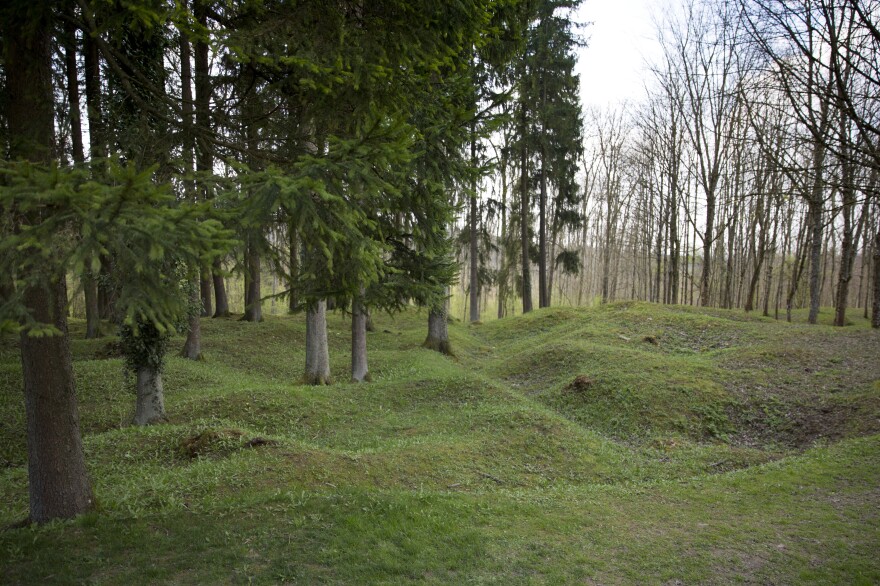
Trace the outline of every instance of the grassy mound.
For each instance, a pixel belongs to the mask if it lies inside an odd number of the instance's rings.
[[[880,335],[860,325],[842,329],[779,323],[734,312],[625,303],[590,309],[556,308],[473,327],[450,325],[456,359],[420,348],[428,316],[414,311],[395,318],[375,315],[377,329],[368,337],[373,384],[309,387],[301,385],[304,338],[302,317],[270,317],[258,325],[223,318],[202,320],[206,361],[192,362],[171,356],[165,376],[168,423],[144,429],[128,426],[135,399],[111,340],[80,341],[82,323],[73,323],[73,348],[86,456],[99,504],[97,511],[75,521],[0,531],[0,583],[644,583],[876,583],[880,578],[875,552],[880,546]],[[7,526],[27,515],[23,401],[15,338],[0,339],[0,522]],[[349,321],[333,315],[328,329],[334,378],[346,381]]]

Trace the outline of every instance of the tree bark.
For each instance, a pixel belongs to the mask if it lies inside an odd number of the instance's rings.
[[[191,311],[188,320],[188,331],[186,340],[181,353],[181,357],[192,360],[202,360],[201,345],[201,312]],[[190,303],[194,305],[201,303],[201,298],[197,280],[194,280],[191,285],[190,298]]]
[[[192,88],[193,75],[191,61],[191,48],[189,40],[185,34],[181,34],[179,43],[180,47],[181,69],[181,108],[183,115],[183,167],[186,178],[184,182],[185,190],[189,199],[193,201],[197,200],[197,193],[195,183],[192,177],[194,166],[195,147],[194,128],[194,106]],[[200,271],[197,266],[190,267],[192,276],[189,302],[192,306],[188,318],[188,327],[187,338],[181,352],[182,357],[192,360],[201,360],[201,323],[200,318],[205,309],[202,303],[202,296]],[[199,312],[194,311],[194,307],[199,307]]]
[[[89,132],[90,156],[92,160],[99,159],[105,156],[104,129],[101,101],[100,60],[97,45],[88,33],[83,35],[84,50],[85,82],[87,113]]]
[[[793,300],[797,292],[802,275],[807,256],[805,249],[805,241],[808,237],[809,227],[811,225],[810,212],[808,211],[806,220],[806,225],[802,225],[798,236],[793,265],[789,282],[789,290],[786,302],[786,318],[789,323],[792,321]]]
[[[306,352],[305,383],[312,385],[327,385],[332,383],[329,360],[329,349],[327,336],[326,315],[326,302],[322,300],[310,305],[307,311],[306,322]]]
[[[58,518],[70,518],[88,511],[92,506],[93,499],[90,482],[86,471],[79,426],[78,410],[69,348],[66,317],[66,289],[63,278],[49,288],[31,287],[24,291],[24,302],[37,321],[54,324],[62,333],[55,336],[31,337],[24,331],[21,336],[21,355],[24,381],[28,448],[28,473],[30,493],[30,520],[39,523]]]
[[[499,273],[497,297],[497,318],[500,319],[506,316],[506,305],[509,276],[509,267],[507,255],[508,247],[507,220],[507,148],[501,150],[501,161],[499,166],[501,177],[501,220],[500,227],[501,233],[499,255]],[[507,138],[505,134],[505,146],[507,143]]]
[[[202,306],[201,315],[203,317],[209,317],[213,315],[213,284],[209,268],[202,271],[201,277],[199,281],[201,306]]]
[[[371,378],[368,371],[366,338],[367,326],[367,313],[363,305],[361,298],[357,297],[352,300],[352,322],[351,337],[352,345],[351,382],[370,382]]]
[[[245,305],[244,314],[241,320],[255,322],[259,322],[263,321],[262,312],[261,289],[261,257],[254,242],[256,238],[252,233],[249,238],[246,254],[246,269],[248,278],[246,284]]]
[[[476,178],[471,181],[472,192],[469,199],[470,206],[469,221],[469,267],[470,285],[469,290],[470,322],[478,322],[480,318],[480,310],[479,301],[480,297],[479,278],[478,233],[479,229],[478,206],[476,191]],[[475,123],[471,123],[471,165],[476,168],[476,150]]]
[[[296,280],[299,269],[299,256],[297,232],[294,222],[290,220],[289,225],[289,263],[290,279],[289,286],[290,290],[288,298],[288,309],[289,313],[294,313],[300,309],[300,303],[296,284]]]
[[[810,305],[808,323],[816,324],[818,319],[821,289],[820,277],[821,271],[821,255],[823,243],[823,207],[821,199],[810,199],[809,204],[810,216],[811,220],[810,227],[811,240],[810,251],[810,270],[809,281]]]
[[[706,218],[706,228],[704,233],[703,252],[703,261],[700,282],[700,305],[706,307],[710,305],[711,281],[711,248],[715,238],[714,233],[715,209],[716,202],[714,193],[710,194],[707,189]]]
[[[763,199],[758,199],[758,208],[755,221],[751,225],[750,230],[752,243],[754,241],[756,224],[760,225],[761,229],[761,233],[755,254],[753,257],[754,262],[753,267],[753,271],[749,282],[744,310],[747,312],[754,310],[754,304],[757,293],[757,289],[766,252],[767,240],[767,218],[757,219],[764,215],[763,206]]]
[[[224,278],[221,273],[222,268],[219,260],[216,260],[213,265],[212,275],[215,298],[215,311],[213,315],[214,318],[225,317],[229,317],[230,313],[228,305],[228,299],[226,291]]]
[[[870,212],[869,205],[869,198],[866,197],[859,216],[855,217],[856,203],[853,165],[845,151],[841,157],[842,175],[843,179],[841,188],[842,206],[840,211],[844,221],[840,266],[836,296],[834,326],[846,326],[846,312],[848,304],[849,289],[853,274],[854,263],[866,218]],[[872,173],[871,188],[876,182],[877,176],[876,171]]]
[[[521,145],[520,162],[521,184],[520,183],[521,199],[521,241],[522,263],[522,279],[523,313],[527,313],[532,310],[531,283],[529,249],[529,210],[528,183],[528,153],[526,145]],[[527,126],[527,112],[524,102],[521,106],[521,128],[522,136],[525,137]]]
[[[810,309],[808,319],[809,324],[816,324],[818,319],[821,290],[820,276],[823,228],[823,209],[824,205],[823,193],[825,185],[823,173],[826,155],[826,144],[818,139],[814,141],[812,163],[813,181],[807,198],[811,219],[810,229],[811,237],[809,289],[810,295]],[[828,130],[829,122],[829,104],[827,100],[823,100],[821,106],[819,136],[824,136]]]
[[[448,336],[448,301],[446,301],[431,308],[428,321],[428,334],[423,344],[424,347],[450,356],[454,355]]]
[[[135,425],[144,426],[165,421],[166,417],[164,405],[164,397],[161,373],[157,368],[144,366],[137,369],[136,376],[136,386],[137,398],[135,415],[133,421]]]
[[[765,273],[765,282],[763,300],[763,317],[769,317],[769,305],[772,285],[773,273],[773,267],[776,253],[779,219],[779,207],[775,206],[773,222],[773,233],[770,241],[769,256]],[[782,278],[780,270],[780,282]]]
[[[539,272],[539,308],[549,307],[547,272],[547,187],[545,159],[545,155],[542,141],[540,181],[539,224],[539,258],[538,262]]]
[[[96,44],[89,34],[85,34],[83,40],[83,48],[87,118],[89,130],[89,148],[93,174],[100,174],[100,166],[93,163],[104,157],[103,132],[103,123],[100,102],[100,63]],[[101,334],[100,321],[100,308],[98,286],[96,275],[88,274],[83,277],[83,285],[86,307],[86,339],[98,338]]]
[[[85,300],[86,318],[86,330],[85,339],[92,339],[100,337],[102,333],[100,326],[100,308],[98,302],[98,288],[97,283],[91,274],[87,274],[82,277],[82,282]]]
[[[601,302],[604,304],[608,302],[611,296],[610,287],[611,255],[612,253],[613,229],[611,221],[611,200],[612,196],[610,191],[606,191],[605,237],[603,244],[602,257]]]
[[[873,255],[873,290],[872,319],[871,324],[873,328],[880,328],[880,231],[875,235]]]
[[[38,275],[43,283],[26,286],[23,292],[23,301],[30,315],[38,322],[54,325],[59,331],[59,335],[34,337],[26,329],[21,332],[20,347],[25,398],[30,512],[30,521],[40,523],[59,518],[71,518],[92,508],[93,497],[84,459],[68,338],[66,312],[67,296],[63,270],[50,270]],[[21,2],[5,8],[1,20],[7,95],[7,117],[11,159],[20,158],[39,163],[48,163],[54,157],[54,126],[51,41],[53,28],[52,3],[39,2],[28,4]],[[23,219],[24,223],[42,221],[41,216]]]
[[[110,284],[113,278],[112,273],[111,259],[103,255],[101,262],[98,285],[98,297],[99,319],[110,320],[114,320],[115,292]]]
[[[65,65],[70,113],[70,121],[72,148],[72,156],[75,163],[81,164],[85,161],[82,136],[79,83],[76,55],[76,30],[73,20],[74,15],[73,4],[67,7],[68,20],[65,20]]]
[[[211,86],[209,46],[204,39],[199,38],[194,41],[192,48],[195,95],[194,104],[196,132],[195,149],[197,171],[202,175],[213,173],[213,149],[210,141],[211,127]],[[200,283],[203,317],[213,316],[228,316],[228,307],[223,279],[221,275],[212,275],[212,270],[205,268]],[[207,28],[208,24],[206,2],[196,0],[193,4],[195,18],[201,26]],[[200,196],[207,201],[213,197],[209,186],[201,185]],[[218,304],[217,311],[213,311],[212,302],[212,288],[218,299],[222,297],[223,307]],[[219,261],[215,261],[215,266],[219,266]]]

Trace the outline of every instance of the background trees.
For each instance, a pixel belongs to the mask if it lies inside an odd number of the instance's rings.
[[[535,278],[538,307],[632,298],[769,311],[809,305],[809,320],[816,323],[821,305],[834,305],[836,325],[847,324],[847,306],[877,304],[878,219],[880,48],[875,2],[690,1],[662,25],[662,47],[645,99],[583,121],[574,66],[579,39],[571,14],[580,2],[555,0],[476,0],[454,3],[402,0],[282,3],[211,2],[10,2],[3,10],[2,129],[2,317],[5,327],[19,329],[32,449],[33,514],[35,521],[82,512],[91,499],[78,444],[75,398],[65,342],[67,313],[81,307],[90,338],[111,326],[125,326],[151,359],[134,366],[158,372],[165,337],[180,323],[188,321],[187,357],[199,357],[198,322],[179,293],[181,281],[198,281],[202,314],[225,318],[233,310],[254,323],[285,294],[292,310],[305,309],[308,327],[305,380],[316,385],[330,382],[324,317],[328,306],[352,313],[352,380],[368,381],[366,330],[370,310],[396,311],[412,303],[429,308],[428,347],[450,353],[445,327],[458,258],[469,263],[460,284],[469,294],[464,317],[477,322],[494,294],[500,317],[514,310],[517,295],[530,312]],[[72,454],[58,473],[47,471],[59,448]]]
[[[555,303],[578,304],[597,299],[640,299],[754,310],[791,319],[795,309],[808,308],[808,321],[817,323],[821,306],[833,306],[836,325],[847,325],[846,311],[853,303],[867,314],[873,298],[873,241],[877,231],[876,142],[878,41],[875,3],[742,1],[737,2],[685,1],[668,13],[657,29],[662,52],[656,56],[643,99],[634,99],[616,113],[592,115],[584,125],[586,151],[577,171],[562,174],[577,179],[577,217],[549,240],[579,252],[580,258],[557,255],[555,261],[571,260],[578,277],[560,277]],[[523,312],[531,309],[531,281],[553,283],[552,270],[532,269],[548,251],[542,248],[542,181],[553,177],[542,164],[540,137],[530,142],[520,137],[542,135],[547,123],[538,112],[542,85],[549,75],[530,75],[528,65],[540,57],[541,18],[529,19],[532,44],[512,71],[515,79],[527,80],[513,95],[528,98],[509,104],[509,125],[492,138],[499,156],[494,181],[484,183],[484,201],[490,204],[500,191],[506,204],[499,215],[487,211],[484,220],[494,230],[488,272],[494,272],[500,317],[509,313],[511,293],[522,298]],[[521,266],[515,288],[510,287],[513,263]],[[519,243],[509,246],[515,230]]]

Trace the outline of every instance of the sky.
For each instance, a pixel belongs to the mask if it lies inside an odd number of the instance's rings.
[[[627,99],[634,101],[640,99],[644,94],[645,59],[656,52],[655,14],[668,4],[668,0],[585,0],[575,15],[575,21],[592,23],[582,34],[587,37],[588,46],[581,49],[577,68],[580,78],[582,101],[585,111],[593,107],[619,103]]]

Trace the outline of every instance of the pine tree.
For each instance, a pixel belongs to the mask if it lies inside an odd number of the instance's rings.
[[[578,211],[579,194],[574,179],[578,161],[582,152],[582,122],[578,92],[579,82],[574,70],[575,60],[574,49],[579,45],[570,16],[581,1],[540,0],[525,5],[526,15],[523,21],[526,41],[524,58],[516,73],[516,88],[519,95],[519,116],[515,148],[519,152],[520,192],[520,210],[519,219],[521,231],[523,311],[531,310],[530,259],[536,255],[539,273],[538,283],[539,307],[547,307],[550,303],[551,265],[562,264],[564,270],[575,271],[578,264],[575,251],[561,251],[558,257],[550,258],[557,237],[566,227],[575,228],[581,221]],[[538,248],[535,254],[532,249],[531,218],[534,187],[537,191]],[[556,191],[551,200],[551,189]]]

